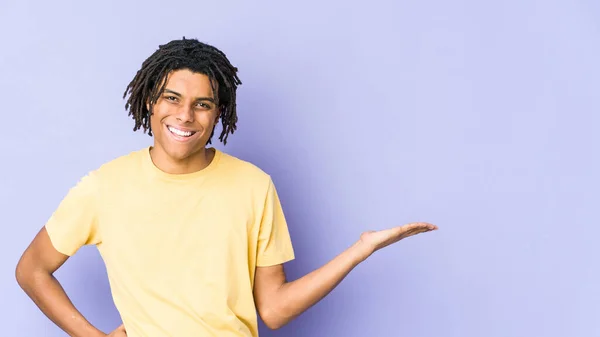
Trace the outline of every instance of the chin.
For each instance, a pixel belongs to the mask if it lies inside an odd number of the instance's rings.
[[[191,157],[196,154],[204,148],[201,146],[189,147],[178,145],[180,146],[169,146],[165,147],[165,153],[174,160],[181,161],[185,160]]]

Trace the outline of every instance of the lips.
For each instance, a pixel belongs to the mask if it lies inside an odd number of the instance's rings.
[[[198,131],[192,131],[184,130],[167,125],[168,130],[175,135],[182,137],[190,137],[196,133]]]
[[[180,128],[169,125],[166,125],[166,128],[171,136],[171,138],[179,142],[185,142],[195,138],[194,136],[200,133],[196,130],[192,130],[184,128]]]

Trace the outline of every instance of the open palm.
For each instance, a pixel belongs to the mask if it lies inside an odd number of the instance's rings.
[[[361,245],[365,247],[367,256],[370,255],[376,251],[399,241],[406,238],[422,233],[437,230],[437,226],[428,223],[420,222],[416,222],[388,229],[376,231],[371,231],[365,232],[361,235],[360,240]]]

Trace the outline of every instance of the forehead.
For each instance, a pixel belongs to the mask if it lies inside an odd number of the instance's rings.
[[[181,69],[170,72],[167,77],[165,88],[176,92],[184,96],[212,96],[212,89],[210,79],[207,75],[201,73],[193,72],[187,69]]]

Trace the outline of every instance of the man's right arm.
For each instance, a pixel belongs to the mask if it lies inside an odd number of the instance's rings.
[[[65,263],[68,257],[55,249],[44,226],[39,232],[23,254],[16,268],[16,279],[20,286],[46,316],[70,336],[77,337],[103,337],[107,335],[96,328],[86,320],[84,316],[76,309],[60,284],[54,276],[54,272]]]

